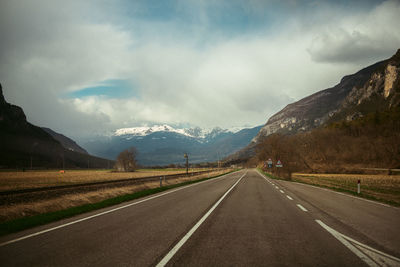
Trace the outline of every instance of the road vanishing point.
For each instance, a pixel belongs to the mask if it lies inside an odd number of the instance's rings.
[[[400,209],[379,203],[312,186],[267,178],[255,170],[241,170],[221,177],[174,189],[130,202],[78,216],[0,238],[0,266],[400,266]]]

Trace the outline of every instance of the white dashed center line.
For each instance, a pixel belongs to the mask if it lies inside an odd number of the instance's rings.
[[[306,212],[309,211],[301,205],[299,204],[296,205],[303,211]]]

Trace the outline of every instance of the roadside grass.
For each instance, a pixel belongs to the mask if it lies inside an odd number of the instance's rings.
[[[32,188],[75,184],[92,182],[109,181],[123,179],[140,178],[150,176],[161,176],[171,174],[185,173],[186,169],[140,169],[134,172],[115,172],[111,170],[103,170],[66,170],[65,173],[60,173],[59,170],[36,170],[23,172],[9,171],[0,172],[0,191],[14,190]],[[195,169],[192,171],[200,171],[204,169]]]
[[[319,174],[293,173],[291,181],[312,185],[350,194],[359,197],[381,202],[395,206],[400,206],[400,176],[388,175],[351,174]],[[281,179],[259,169],[259,171],[273,179]],[[361,187],[360,194],[357,193],[357,188],[358,180],[360,180]]]
[[[186,172],[186,168],[152,168],[150,169],[138,169],[138,171],[143,171],[148,172],[157,171],[174,172],[181,172],[185,173]],[[203,171],[212,170],[212,168],[188,168],[189,172],[196,171]]]
[[[268,177],[272,179],[279,180],[285,180],[283,179],[278,177],[273,175],[273,174],[263,171],[261,168],[257,168],[257,170]]]
[[[332,189],[343,192],[346,192],[356,196],[362,197],[396,206],[400,206],[400,176],[386,175],[351,174],[313,174],[295,173],[292,177],[293,181],[319,186]],[[361,190],[360,194],[357,193],[357,188],[358,180],[360,180]]]
[[[212,179],[234,172],[239,171],[237,169],[211,177],[202,178],[197,180],[186,181],[181,183],[148,189],[107,199],[103,200],[99,202],[82,205],[62,210],[44,213],[28,217],[19,218],[17,219],[0,223],[0,236],[13,233],[34,227],[42,225],[88,212],[108,207],[130,201],[161,192],[175,188],[184,186]]]

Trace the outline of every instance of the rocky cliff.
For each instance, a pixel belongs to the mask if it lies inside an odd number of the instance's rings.
[[[79,153],[68,147],[66,148],[50,134],[41,128],[34,125],[28,122],[23,109],[17,106],[7,103],[4,97],[1,85],[0,83],[0,168],[19,168],[23,169],[32,168],[87,168],[89,160],[91,168],[103,168],[108,166],[110,162],[107,160],[91,156],[85,153]]]
[[[42,128],[42,129],[52,136],[55,139],[59,142],[60,142],[63,147],[71,151],[79,152],[80,153],[84,154],[88,154],[88,152],[77,144],[75,141],[69,138],[62,134],[56,132],[51,129],[43,127]]]
[[[38,127],[31,124],[27,121],[24,111],[18,106],[7,103],[4,97],[1,84],[0,85],[0,133],[10,135],[10,139],[12,135],[18,136],[19,135],[23,136],[24,135],[33,137],[53,143],[58,144],[50,135]],[[5,138],[2,143],[7,141]]]
[[[289,105],[271,117],[252,141],[252,143],[256,143],[262,138],[274,133],[292,134],[303,131],[307,131],[320,126],[326,123],[345,119],[350,120],[364,116],[368,113],[383,110],[400,104],[400,80],[399,76],[400,68],[400,48],[395,55],[388,59],[372,65],[359,71],[355,74],[343,77],[339,84],[333,87],[318,92]]]

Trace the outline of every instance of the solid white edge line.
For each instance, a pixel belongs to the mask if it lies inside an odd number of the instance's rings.
[[[344,238],[353,243],[361,247],[372,251],[376,253],[391,259],[391,260],[398,261],[400,264],[400,259],[391,255],[385,253],[381,251],[375,249],[357,241],[353,239],[352,238],[345,235],[336,231],[339,235],[340,235]],[[325,225],[334,231],[335,231],[335,230],[326,225]],[[322,220],[321,223],[323,223]]]
[[[166,265],[169,261],[177,252],[187,241],[199,227],[209,216],[222,201],[229,193],[241,180],[247,173],[246,171],[246,173],[242,175],[234,185],[228,189],[225,193],[211,208],[186,234],[165,256],[164,257],[156,266],[158,267],[162,267]]]
[[[296,205],[303,211],[306,212],[309,211],[301,205],[299,204]]]
[[[276,187],[278,189],[280,188],[278,187],[263,175],[257,170],[255,171],[264,179],[272,185]]]
[[[267,181],[273,185],[275,185],[271,182],[263,175],[258,171],[257,172],[258,174]],[[290,200],[293,200],[293,198],[288,195],[285,196]],[[282,190],[279,191],[282,193],[284,193],[284,191]],[[304,206],[303,208],[305,209]],[[305,211],[307,211],[306,209]]]
[[[318,220],[314,220],[322,227],[337,239],[350,250],[360,258],[367,264],[370,266],[380,266],[368,256],[363,253],[352,244],[349,242],[352,242],[357,245],[364,248],[374,252],[380,255],[400,263],[400,259],[368,246],[357,241],[345,235],[338,232],[325,224],[322,221]]]
[[[351,243],[346,240],[336,231],[325,224],[321,221],[319,220],[315,220],[316,222],[333,236],[338,240],[351,251],[355,254],[368,265],[371,266],[378,266],[377,264],[368,257],[361,252],[352,245],[351,244]]]
[[[280,188],[273,183],[271,182],[263,175],[257,170],[255,171],[263,178],[267,181],[274,186],[275,186],[275,188],[279,190],[281,191],[279,192],[284,193],[284,191],[282,190],[280,190]]]
[[[69,226],[74,224],[94,218],[100,216],[113,212],[129,207],[135,205],[142,203],[146,201],[150,200],[169,194],[194,186],[207,182],[211,181],[215,181],[216,179],[220,179],[232,173],[229,173],[215,179],[212,179],[185,186],[153,196],[119,207],[109,210],[96,214],[77,220],[64,224],[44,230],[18,238],[1,243],[0,242],[0,247],[13,243],[30,238],[36,236],[52,231]]]

